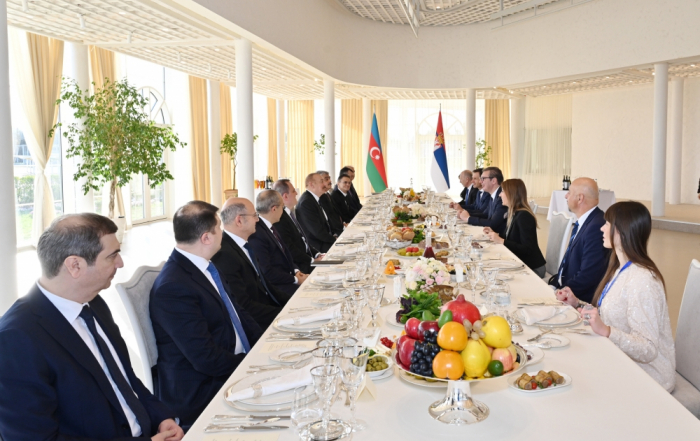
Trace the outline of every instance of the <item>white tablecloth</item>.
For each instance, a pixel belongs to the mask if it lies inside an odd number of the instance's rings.
[[[556,190],[552,192],[550,200],[547,218],[548,222],[551,219],[553,212],[565,212],[574,217],[573,213],[569,213],[565,195],[569,192],[564,190]],[[610,206],[616,202],[615,194],[614,191],[608,190],[599,190],[599,202],[598,207],[605,212]]]
[[[526,371],[555,370],[569,374],[574,381],[571,387],[531,395],[509,388],[505,378],[471,385],[474,398],[490,406],[490,416],[482,423],[454,428],[435,421],[428,414],[428,405],[444,397],[444,390],[427,388],[406,383],[396,375],[376,382],[377,400],[370,400],[364,394],[357,402],[357,417],[368,423],[368,428],[354,437],[359,440],[476,439],[505,440],[632,440],[700,439],[700,422],[610,341],[600,336],[566,334],[572,343],[566,348],[546,350],[544,359]],[[268,354],[262,353],[266,335],[276,331],[270,327],[186,435],[185,440],[230,439],[226,437],[208,438],[202,431],[215,414],[244,414],[227,405],[223,397],[224,390],[232,382],[245,376],[249,365],[270,363]],[[553,291],[532,272],[515,276],[509,283],[512,293],[512,308],[523,299],[553,297]],[[485,249],[484,258],[516,258],[502,244]],[[281,314],[285,315],[290,307],[310,306],[312,299],[302,297],[301,287]],[[513,338],[521,344],[539,332],[538,328],[525,326],[525,333]],[[282,441],[298,440],[295,432],[291,429],[273,432]],[[332,412],[343,419],[350,413],[341,400],[333,405]],[[402,330],[382,322],[382,336],[398,336]],[[397,311],[396,305],[380,308],[379,316],[383,319],[388,313]],[[349,227],[344,236],[366,231],[368,227]],[[393,283],[388,283],[386,295],[393,295]],[[466,227],[474,234],[480,234],[480,227]],[[288,419],[275,424],[289,425]]]

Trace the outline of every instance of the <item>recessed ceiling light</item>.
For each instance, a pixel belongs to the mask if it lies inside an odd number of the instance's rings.
[[[86,34],[86,32],[82,31],[79,32],[82,34]]]
[[[604,78],[608,79],[611,77],[607,76]]]
[[[655,74],[656,73],[652,73],[653,77]]]
[[[694,64],[689,65],[692,67],[693,67],[697,66]]]
[[[571,84],[577,84],[577,82],[575,81]]]
[[[213,49],[218,52],[221,50],[218,48]]]
[[[547,86],[543,86],[543,88],[547,88]]]
[[[629,81],[628,82],[628,83],[632,83],[634,81],[631,80]]]
[[[122,11],[120,11],[119,13],[120,15],[124,15],[128,12]]]

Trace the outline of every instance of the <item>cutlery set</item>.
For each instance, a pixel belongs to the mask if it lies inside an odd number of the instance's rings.
[[[212,418],[213,423],[211,423],[203,430],[207,433],[230,431],[265,430],[279,430],[288,429],[290,426],[272,425],[264,425],[269,423],[273,423],[283,419],[290,419],[290,416],[260,416],[250,415],[246,416],[230,415],[217,415]]]

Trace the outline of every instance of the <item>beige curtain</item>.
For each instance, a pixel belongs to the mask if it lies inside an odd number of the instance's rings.
[[[10,28],[12,66],[13,74],[26,119],[25,138],[36,168],[34,184],[34,207],[32,233],[32,240],[36,243],[43,230],[49,226],[55,216],[55,211],[50,179],[45,172],[52,151],[53,137],[48,135],[58,119],[58,107],[56,101],[60,95],[63,59],[63,41],[42,36]]]
[[[314,104],[313,100],[301,100],[297,101],[288,101],[288,146],[287,173],[294,185],[303,190],[306,176],[310,173],[316,171],[315,156],[313,151],[314,133]]]
[[[379,134],[382,147],[382,151],[386,170],[388,158],[387,150],[388,140],[387,135],[388,113],[388,100],[371,100],[372,111],[376,113]]]
[[[197,77],[189,76],[189,85],[191,120],[191,143],[192,159],[193,193],[196,200],[206,201],[211,203],[210,196],[209,153],[208,124],[207,85],[205,80]]]
[[[499,167],[503,173],[504,176],[507,180],[511,174],[510,124],[509,115],[509,100],[487,99],[485,103],[485,140],[487,144],[492,147],[490,165]]]
[[[220,107],[221,129],[221,138],[223,139],[225,135],[233,133],[232,111],[231,102],[231,87],[223,83],[220,88]],[[223,189],[225,190],[234,188],[233,179],[235,172],[230,155],[226,153],[221,153],[222,181]]]
[[[277,123],[276,100],[269,98],[267,100],[268,128],[268,169],[267,173],[275,182],[278,178],[278,166],[277,143]]]
[[[356,176],[353,182],[355,188],[358,195],[364,195],[364,177],[366,173],[363,167],[363,162],[362,153],[367,148],[362,146],[362,133],[363,129],[362,112],[362,99],[348,99],[346,100],[341,100],[341,167],[351,165],[355,167],[356,172]],[[384,140],[382,141],[384,147]]]

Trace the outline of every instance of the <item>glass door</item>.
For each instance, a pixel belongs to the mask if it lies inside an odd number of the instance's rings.
[[[130,185],[130,196],[131,218],[133,224],[147,222],[166,218],[165,209],[165,186],[164,182],[151,189],[147,175],[139,174],[133,176]]]

